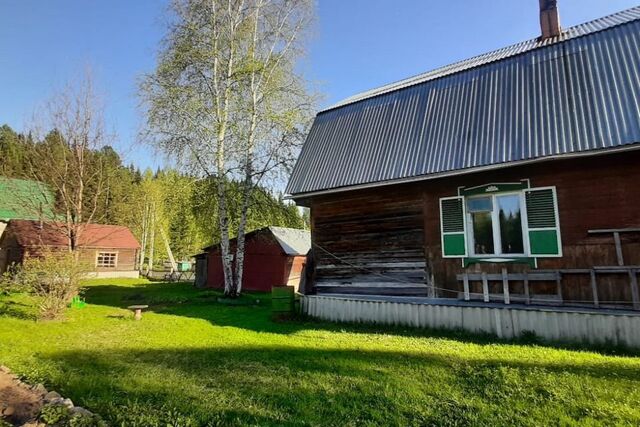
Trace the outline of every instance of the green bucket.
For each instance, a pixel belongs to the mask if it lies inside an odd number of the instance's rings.
[[[86,302],[81,298],[78,296],[74,296],[70,304],[71,307],[74,308],[83,308],[86,306]]]
[[[294,312],[295,302],[295,288],[292,286],[273,286],[272,289],[272,313],[276,315],[285,314],[290,314]]]

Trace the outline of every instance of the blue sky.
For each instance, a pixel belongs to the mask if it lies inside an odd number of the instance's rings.
[[[18,130],[22,129],[36,107],[57,87],[78,76],[86,66],[91,67],[99,88],[106,98],[108,127],[118,134],[116,147],[127,160],[143,168],[163,165],[163,158],[151,149],[136,143],[137,131],[143,123],[137,107],[136,83],[142,73],[152,70],[159,41],[163,34],[163,17],[166,0],[0,0],[0,124],[6,123]],[[538,17],[538,0],[451,0],[447,2],[427,0],[318,0],[317,19],[309,45],[308,56],[301,66],[307,76],[324,95],[321,108],[356,93],[427,71],[446,64],[537,36],[539,32]],[[562,26],[570,26],[637,5],[639,0],[559,0]]]

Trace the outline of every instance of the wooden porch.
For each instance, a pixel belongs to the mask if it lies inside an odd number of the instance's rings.
[[[634,265],[625,265],[620,234],[640,232],[640,228],[625,228],[623,229],[601,229],[588,231],[589,235],[608,234],[613,237],[616,253],[617,265],[601,266],[594,266],[590,268],[575,268],[551,270],[535,270],[530,272],[516,273],[508,273],[506,268],[502,268],[501,274],[473,273],[466,273],[458,274],[457,279],[463,284],[463,293],[458,297],[466,301],[481,300],[486,303],[493,302],[499,302],[508,305],[515,303],[521,303],[525,305],[541,305],[572,306],[617,309],[629,309],[640,311],[640,293],[638,285],[638,274],[640,270],[640,266]],[[605,276],[619,276],[626,277],[628,281],[630,300],[603,301],[600,297],[598,287],[599,279]],[[591,298],[576,300],[563,297],[563,279],[572,276],[587,276],[590,284]],[[555,294],[533,295],[532,290],[536,283],[551,282],[555,283]],[[490,293],[490,285],[493,281],[501,283],[502,293]],[[472,282],[480,282],[482,286],[482,293],[475,293],[470,290]],[[522,293],[513,293],[514,284],[521,285]]]

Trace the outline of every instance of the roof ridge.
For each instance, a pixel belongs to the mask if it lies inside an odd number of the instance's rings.
[[[464,71],[499,60],[503,60],[535,49],[545,47],[602,31],[640,19],[640,5],[639,5],[563,29],[560,36],[541,41],[538,37],[526,40],[453,62],[434,69],[352,95],[328,107],[321,109],[318,113],[325,112],[384,94]],[[499,53],[512,52],[504,56]]]

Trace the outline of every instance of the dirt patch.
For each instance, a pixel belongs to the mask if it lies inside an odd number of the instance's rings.
[[[16,381],[15,376],[7,372],[0,370],[0,413],[5,420],[15,425],[20,425],[36,418],[43,404],[41,391],[32,389],[20,382]]]

